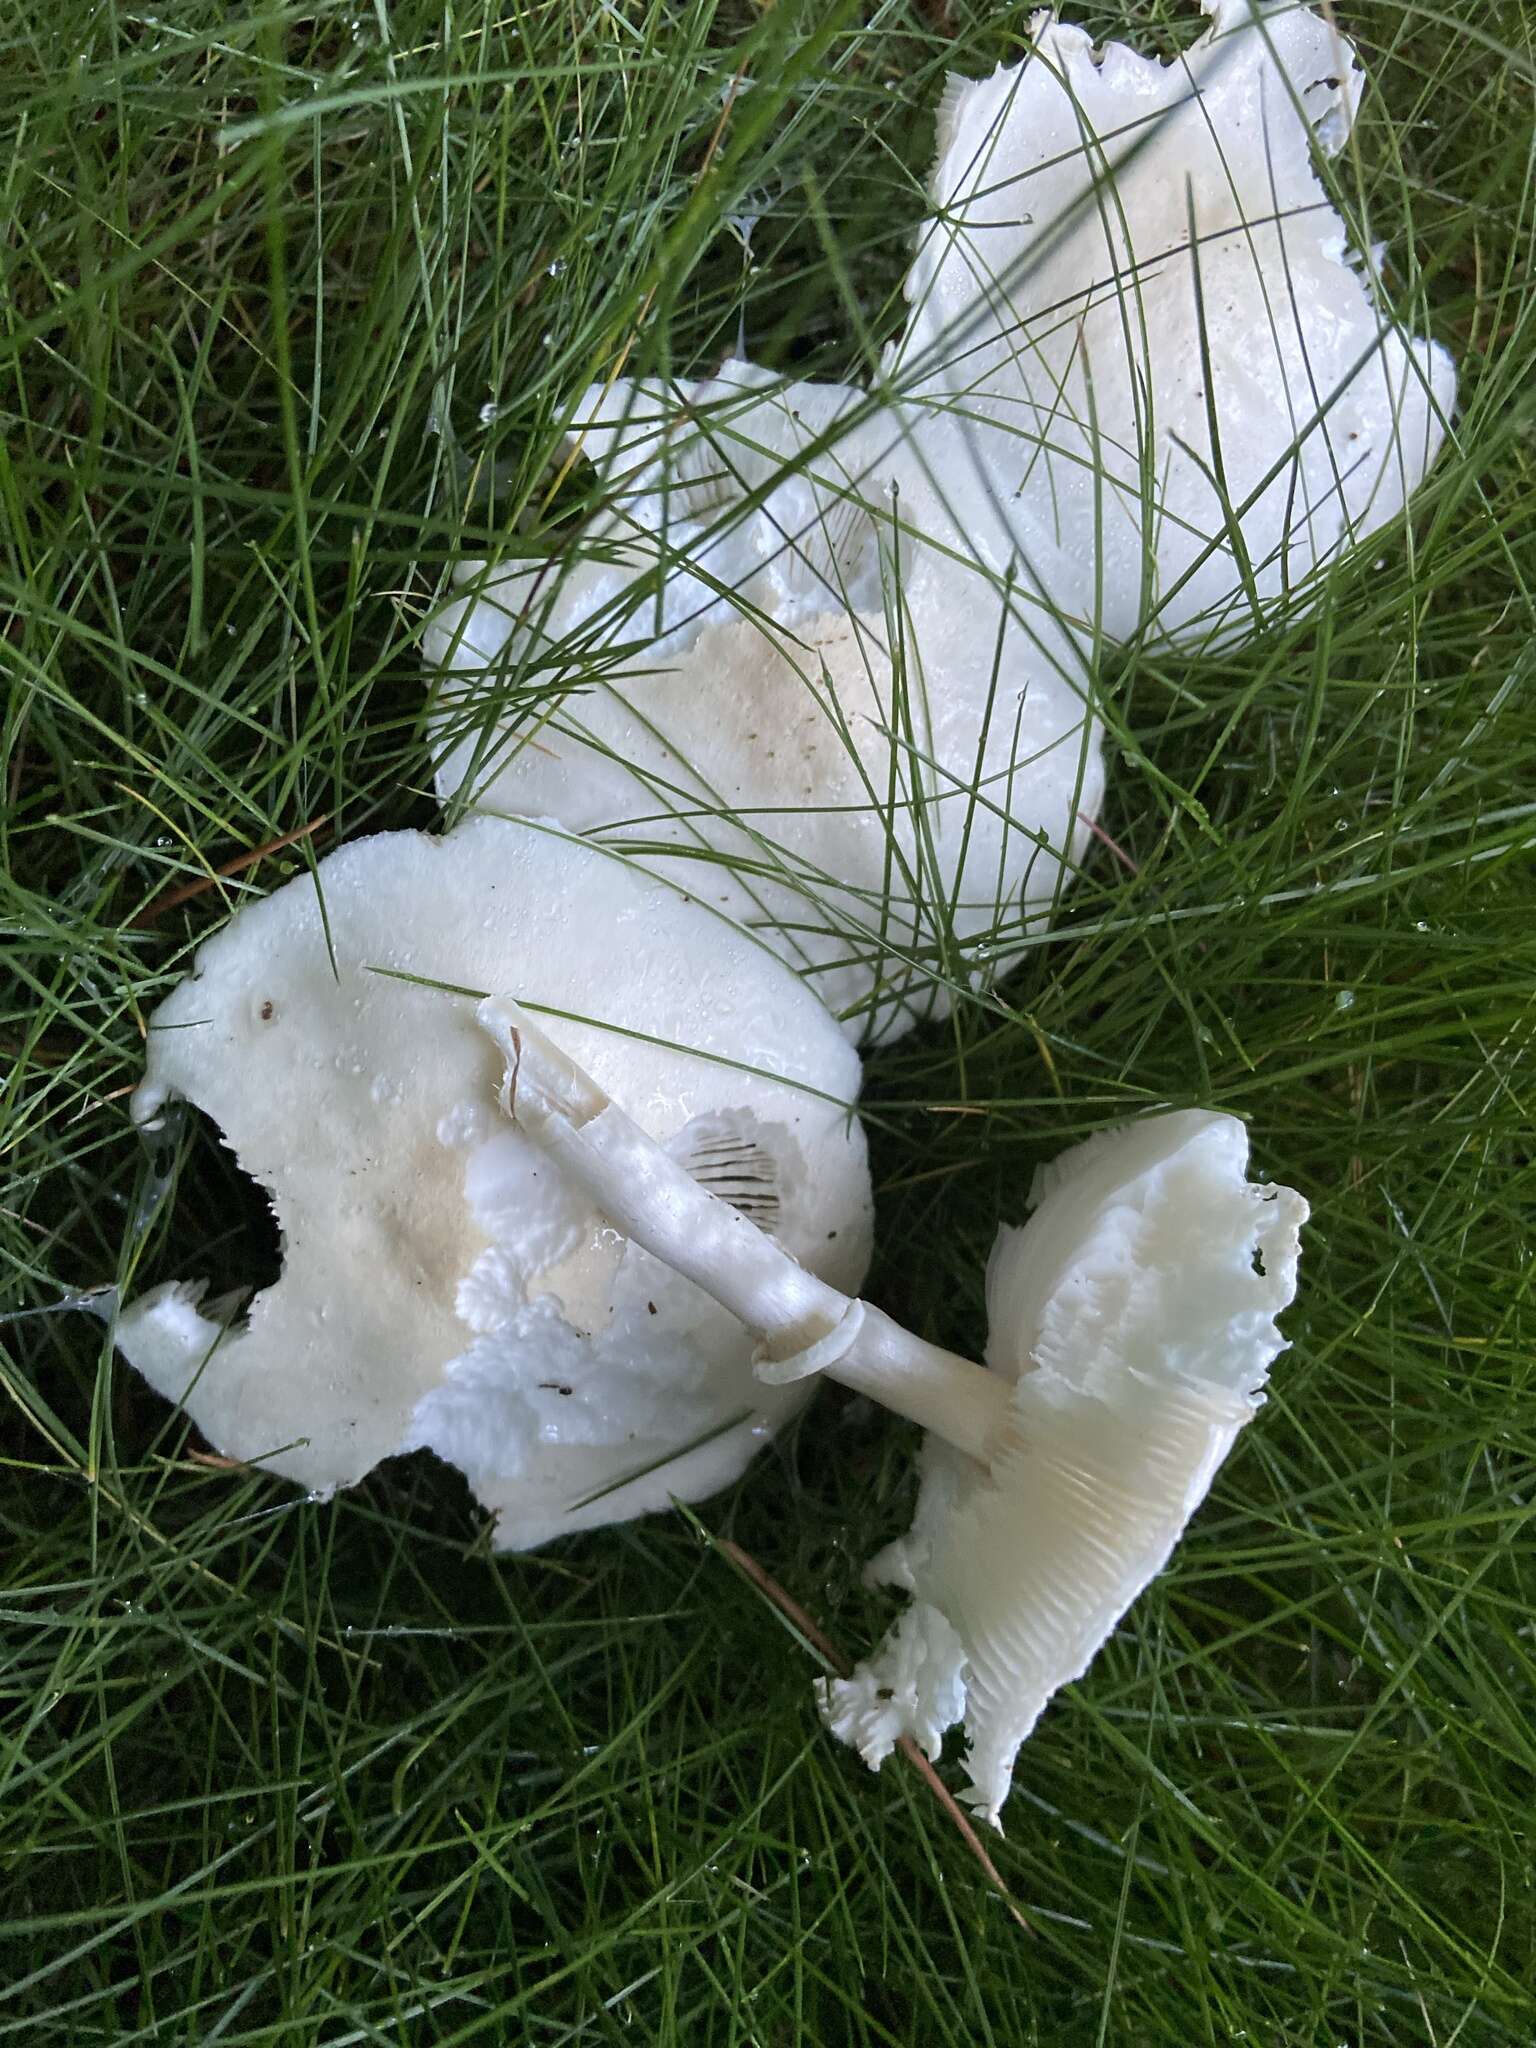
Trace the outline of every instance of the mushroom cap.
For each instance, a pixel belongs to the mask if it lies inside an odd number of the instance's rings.
[[[1083,651],[1037,596],[964,547],[940,446],[915,448],[886,420],[861,421],[823,448],[857,398],[843,387],[763,385],[766,373],[735,363],[687,400],[645,383],[587,395],[574,430],[618,499],[568,559],[482,573],[425,635],[427,654],[444,672],[435,697],[439,794],[507,811],[554,815],[572,829],[617,842],[775,947],[865,1042],[896,1036],[917,1018],[947,1010],[950,988],[986,979],[1023,949],[1023,917],[1048,915],[1103,794],[1098,734]]]
[[[840,1285],[857,1285],[868,1258],[870,1204],[862,1134],[848,1111],[859,1082],[857,1057],[813,997],[771,954],[662,882],[550,825],[478,816],[438,838],[402,831],[357,841],[237,916],[199,949],[194,971],[155,1012],[134,1119],[151,1126],[170,1097],[184,1097],[212,1116],[247,1172],[267,1189],[284,1239],[283,1273],[228,1330],[201,1312],[198,1290],[173,1282],[129,1305],[117,1325],[120,1350],[226,1454],[263,1464],[320,1493],[357,1481],[383,1456],[426,1445],[461,1466],[510,1548],[701,1496],[730,1481],[794,1406],[752,1381],[748,1332],[695,1289],[619,1238],[496,1108],[503,1063],[474,1022],[475,994],[502,991],[550,1012],[548,1031],[702,1177],[743,1202],[801,1259]]]
[[[1102,630],[1197,640],[1254,624],[1254,611],[1304,587],[1317,568],[1398,514],[1439,450],[1456,388],[1450,357],[1396,325],[1317,176],[1316,156],[1336,153],[1348,134],[1363,82],[1350,46],[1328,21],[1289,0],[1204,0],[1212,25],[1187,55],[1166,65],[1037,13],[1030,57],[979,82],[952,78],[941,108],[931,210],[906,284],[913,315],[886,373],[905,401],[962,419],[979,461],[1001,479],[1031,475],[1030,488],[1006,492],[1026,558],[1040,548],[1036,512],[1046,502],[1056,520],[1049,560],[1086,548],[1098,557]]]
[[[929,1438],[914,1529],[871,1562],[870,1580],[900,1586],[914,1598],[884,1646],[848,1680],[828,1683],[822,1704],[830,1727],[877,1766],[901,1734],[910,1733],[936,1757],[945,1727],[964,1714],[972,1804],[996,1824],[1018,1751],[1054,1691],[1081,1675],[1126,1609],[1163,1566],[1240,1430],[1260,1404],[1269,1366],[1285,1345],[1274,1318],[1294,1299],[1304,1201],[1291,1190],[1247,1181],[1248,1133],[1234,1117],[1181,1111],[1096,1137],[1068,1153],[1036,1177],[1036,1212],[1022,1230],[1001,1231],[988,1269],[989,1366],[1015,1384],[1010,1415],[984,1466]]]

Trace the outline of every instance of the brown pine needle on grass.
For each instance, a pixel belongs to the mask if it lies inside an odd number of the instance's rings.
[[[197,899],[220,881],[243,873],[263,860],[287,848],[323,834],[331,821],[328,813],[312,819],[303,825],[269,839],[257,847],[235,856],[213,869],[210,873],[167,891],[150,902],[127,922],[130,929],[149,928],[171,911]]]
[[[810,1615],[750,1553],[732,1539],[712,1535],[711,1544],[743,1573],[840,1677],[851,1677],[853,1666]],[[1018,1925],[1028,1934],[1034,1931],[1003,1880],[973,1824],[926,1755],[910,1736],[901,1736],[896,1746],[900,1754],[923,1778]]]

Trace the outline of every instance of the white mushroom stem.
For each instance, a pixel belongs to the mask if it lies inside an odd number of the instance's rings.
[[[492,997],[480,1005],[476,1018],[508,1060],[499,1101],[521,1130],[543,1148],[626,1237],[697,1285],[759,1335],[758,1377],[775,1385],[821,1371],[924,1427],[961,1452],[984,1460],[1010,1405],[1012,1386],[1000,1376],[911,1334],[867,1302],[850,1298],[811,1274],[745,1215],[709,1191],[640,1128],[512,1002]]]

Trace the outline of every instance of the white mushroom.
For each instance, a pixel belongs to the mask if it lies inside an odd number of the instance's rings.
[[[936,1757],[946,1727],[964,1718],[972,1803],[996,1824],[1018,1749],[1056,1688],[1080,1676],[1128,1606],[1162,1568],[1240,1430],[1259,1406],[1269,1366],[1285,1345],[1274,1320],[1294,1297],[1304,1201],[1290,1189],[1247,1182],[1247,1132],[1234,1118],[1202,1112],[1169,1113],[1087,1141],[1036,1177],[1036,1213],[1022,1230],[1001,1232],[988,1271],[990,1336],[986,1369],[921,1341],[875,1310],[806,1273],[740,1214],[707,1196],[516,1009],[492,1001],[480,1015],[509,1058],[505,1102],[518,1123],[629,1237],[706,1289],[761,1335],[758,1375],[770,1384],[796,1383],[824,1371],[927,1428],[923,1482],[914,1529],[872,1561],[871,1578],[903,1587],[913,1600],[883,1647],[848,1679],[823,1684],[827,1724],[876,1768],[904,1734]]]
[[[548,1027],[627,1098],[668,1157],[758,1217],[796,1257],[855,1286],[869,1254],[869,1196],[862,1137],[848,1107],[858,1088],[858,1059],[813,997],[772,954],[622,860],[546,825],[477,817],[438,839],[404,831],[355,842],[236,918],[200,949],[195,970],[155,1012],[134,1119],[151,1126],[170,1097],[184,1096],[214,1118],[245,1169],[269,1191],[284,1240],[283,1274],[230,1326],[204,1312],[196,1287],[161,1286],[121,1314],[118,1346],[163,1394],[180,1401],[217,1448],[324,1492],[356,1481],[384,1456],[425,1445],[462,1467],[508,1548],[700,1497],[730,1480],[799,1402],[753,1384],[741,1325],[614,1230],[494,1108],[499,1062],[474,1023],[473,991],[508,986],[559,1017]]]

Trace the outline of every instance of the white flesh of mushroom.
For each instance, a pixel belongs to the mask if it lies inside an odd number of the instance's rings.
[[[1242,1427],[1256,1411],[1271,1362],[1285,1346],[1275,1320],[1294,1297],[1305,1201],[1291,1190],[1247,1181],[1247,1132],[1234,1118],[1202,1112],[1171,1113],[1088,1141],[1039,1174],[1036,1213],[1023,1230],[1001,1232],[988,1271],[990,1342],[986,1369],[930,1345],[801,1269],[738,1213],[711,1199],[515,1009],[491,1002],[480,1015],[508,1058],[506,1105],[522,1129],[633,1239],[707,1289],[762,1336],[758,1376],[777,1385],[828,1373],[930,1430],[915,1528],[871,1563],[871,1579],[904,1587],[913,1601],[883,1647],[848,1679],[822,1685],[827,1724],[876,1768],[904,1734],[936,1757],[946,1728],[964,1719],[973,1804],[996,1825],[1018,1751],[1054,1691],[1080,1675],[1131,1603],[1162,1568]]]
[[[809,992],[767,951],[616,857],[545,825],[477,817],[439,839],[402,831],[353,843],[263,901],[251,903],[199,951],[195,972],[155,1012],[135,1119],[151,1126],[171,1097],[185,1097],[212,1116],[248,1173],[269,1191],[284,1240],[283,1273],[230,1328],[203,1312],[197,1289],[172,1283],[132,1303],[118,1322],[119,1348],[164,1395],[180,1401],[216,1447],[323,1492],[355,1482],[384,1456],[425,1445],[460,1467],[497,1520],[497,1544],[513,1548],[702,1496],[731,1480],[797,1402],[753,1383],[743,1329],[700,1291],[624,1240],[494,1106],[500,1065],[474,1020],[474,1000],[397,976],[473,991],[515,985],[526,1000],[593,1022],[555,1021],[548,1027],[627,1098],[671,1159],[761,1220],[796,1257],[851,1285],[868,1260],[869,1200],[862,1137],[847,1108],[858,1088],[858,1059]]]

